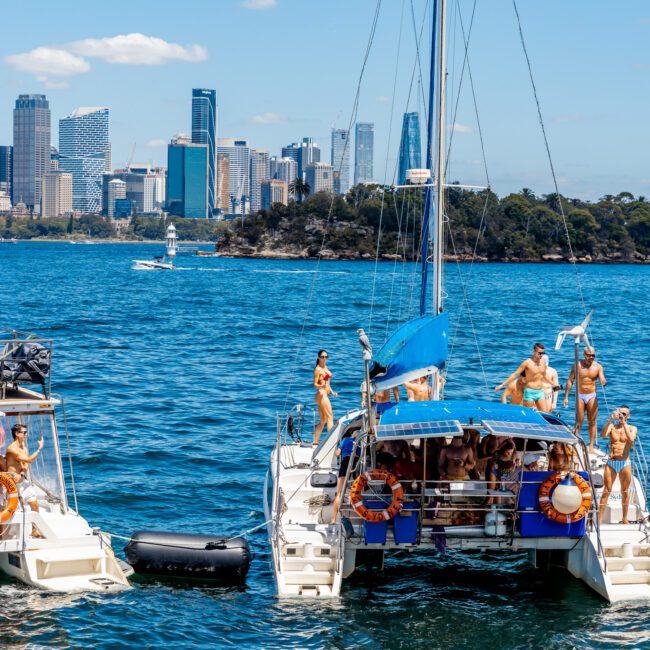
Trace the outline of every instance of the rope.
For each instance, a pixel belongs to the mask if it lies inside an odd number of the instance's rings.
[[[516,16],[521,44],[525,57],[535,101],[540,125],[543,137],[556,195],[570,254],[570,259],[575,275],[584,316],[588,313],[586,302],[573,248],[566,218],[551,155],[550,148],[542,115],[540,104],[532,71],[532,67],[526,46],[520,16],[518,9],[516,0],[513,0],[513,6]],[[606,408],[609,412],[609,407],[605,387],[603,386],[603,395],[605,402]],[[588,326],[592,344],[595,348],[595,338],[593,335],[593,330]],[[580,369],[576,368],[576,373]]]
[[[116,538],[125,541],[164,547],[175,548],[192,549],[196,550],[197,546],[192,546],[159,542],[139,540],[135,539],[131,536],[127,537],[106,531],[112,538]],[[228,543],[228,542],[256,531],[272,522],[273,518],[272,518],[264,522],[263,523],[246,530],[236,535],[224,539],[216,538],[214,544],[223,545]],[[206,542],[206,547],[214,542]]]
[[[293,367],[297,367],[306,325],[315,291],[315,287],[319,272],[322,257],[322,253],[327,235],[327,228],[332,218],[333,208],[336,197],[332,194],[327,218],[317,258],[316,269],[313,275],[304,316],[302,323],[293,363]],[[346,139],[346,147],[348,142],[351,126],[355,121],[357,113],[362,82],[375,34],[382,0],[377,0],[375,11],[365,53],[357,84],[355,97],[349,123],[348,136]],[[285,412],[291,393],[295,373],[291,373],[285,398],[283,409]]]

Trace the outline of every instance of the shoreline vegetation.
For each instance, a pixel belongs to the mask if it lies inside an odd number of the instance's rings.
[[[112,221],[99,215],[53,218],[33,218],[29,216],[0,216],[0,238],[42,241],[85,241],[119,243],[156,243],[164,241],[167,224],[174,222],[180,244],[217,243],[221,256],[280,259],[367,260],[379,259],[417,261],[422,225],[422,188],[397,192],[377,185],[357,185],[342,197],[320,192],[287,205],[275,204],[269,209],[229,221],[220,221],[135,215],[129,220]],[[650,201],[627,192],[604,196],[594,203],[552,194],[538,196],[528,189],[500,198],[490,190],[476,192],[450,187],[447,192],[447,213],[449,224],[445,245],[445,260],[488,262],[564,262],[573,260],[582,263],[625,263],[650,264]],[[560,205],[567,220],[562,220]]]

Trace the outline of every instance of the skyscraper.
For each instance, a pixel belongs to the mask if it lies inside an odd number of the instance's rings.
[[[304,137],[301,143],[294,143],[282,148],[282,157],[289,157],[295,160],[297,164],[298,177],[304,179],[307,165],[316,162],[320,162],[320,150],[317,144],[314,143],[312,138],[308,137]]]
[[[208,145],[195,143],[183,138],[174,138],[168,146],[167,206],[171,214],[188,218],[208,218],[210,214],[207,191],[208,187],[207,179],[209,174],[208,153]]]
[[[230,210],[229,175],[229,160],[228,156],[222,154],[218,154],[217,159],[218,176],[217,179],[218,206],[222,213],[228,213]]]
[[[109,109],[105,107],[83,107],[75,109],[68,117],[59,120],[59,169],[71,173],[73,177],[73,210],[87,213],[97,213],[101,211],[102,191],[102,177],[105,171],[110,171]],[[51,156],[48,148],[48,164]]]
[[[369,182],[373,180],[374,139],[374,123],[357,123],[355,127],[355,155],[354,184]]]
[[[350,144],[348,141],[348,130],[344,129],[332,129],[331,138],[331,162],[333,170],[333,191],[337,194],[346,194],[349,188],[350,166],[349,162],[350,158]]]
[[[107,197],[106,205],[104,207],[106,213],[109,218],[113,218],[115,215],[115,200],[126,199],[126,182],[118,178],[114,178],[108,182]]]
[[[41,214],[44,217],[57,217],[72,213],[73,208],[73,179],[71,174],[57,170],[51,170],[44,174],[42,179]]]
[[[277,179],[270,179],[261,183],[261,207],[264,209],[270,209],[273,204],[278,203],[285,205],[288,203],[288,187],[286,181]]]
[[[416,169],[421,168],[421,145],[419,116],[417,112],[404,113],[399,155],[399,171],[398,184],[403,185],[406,181],[406,173],[408,169]]]
[[[44,95],[37,94],[31,95],[20,95],[16,101],[13,115],[14,121],[13,166],[12,195],[14,205],[20,202],[24,203],[28,209],[35,210],[40,209],[42,176],[50,169],[51,124],[49,103]]]
[[[261,183],[269,179],[270,162],[269,159],[269,151],[262,149],[252,149],[250,157],[250,209],[253,214],[261,209]]]
[[[247,140],[229,139],[218,139],[218,155],[228,157],[229,193],[229,206],[222,206],[222,210],[226,213],[235,214],[248,214],[250,202],[250,167],[251,151]]]
[[[314,194],[321,191],[332,192],[333,190],[333,170],[330,164],[316,162],[307,166],[305,172],[305,180],[310,188],[310,194]]]
[[[5,192],[10,198],[12,193],[13,156],[13,146],[0,146],[0,192]]]
[[[192,143],[208,145],[208,201],[211,213],[217,206],[217,176],[218,172],[216,142],[217,124],[216,90],[197,88],[192,90]]]

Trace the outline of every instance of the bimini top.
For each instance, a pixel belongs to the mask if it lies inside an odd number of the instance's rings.
[[[420,402],[400,402],[383,412],[377,431],[377,438],[383,440],[409,438],[431,438],[462,434],[464,426],[473,426],[484,429],[495,435],[527,438],[531,439],[574,443],[578,440],[564,422],[548,414],[544,414],[533,408],[496,402],[464,400],[440,400]]]

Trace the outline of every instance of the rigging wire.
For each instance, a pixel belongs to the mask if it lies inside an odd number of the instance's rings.
[[[327,226],[330,222],[332,217],[334,204],[336,196],[332,195],[327,218],[316,262],[316,268],[314,272],[308,296],[307,302],[299,336],[293,363],[293,367],[297,366],[299,357],[302,347],[302,343],[306,326],[314,296],[316,283],[319,273],[325,241],[327,236]],[[361,69],[359,74],[353,107],[351,112],[346,145],[349,138],[350,129],[356,118],[358,107],[362,81],[374,39],[382,2],[382,0],[377,0],[374,14]],[[291,373],[289,380],[283,408],[285,412],[290,397],[295,373]]]
[[[586,316],[588,312],[581,280],[577,265],[576,257],[574,253],[565,213],[559,189],[546,131],[536,87],[532,70],[532,66],[526,45],[520,15],[518,9],[516,0],[512,0],[517,22],[520,39],[526,62],[537,110],[538,118],[544,142],[558,204],[559,210],[564,228],[570,255],[570,260],[575,276],[584,316]],[[605,387],[602,388],[607,410],[609,411]],[[588,326],[588,331],[590,332],[592,345],[595,345],[593,334],[593,330]]]

